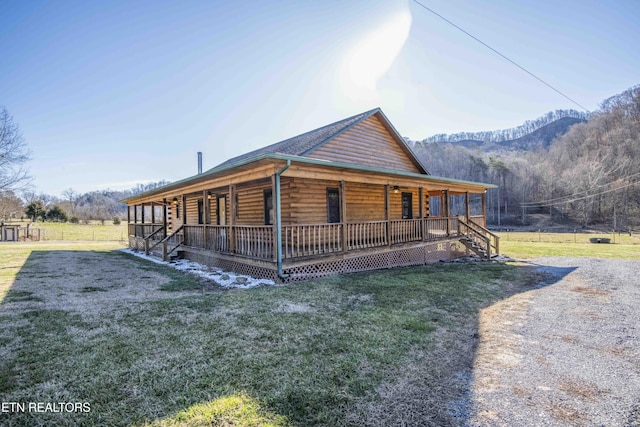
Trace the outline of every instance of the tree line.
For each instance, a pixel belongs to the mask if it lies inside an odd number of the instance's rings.
[[[80,193],[70,188],[62,192],[62,197],[53,196],[43,193],[37,193],[31,190],[24,190],[18,194],[11,190],[0,191],[0,218],[7,219],[16,219],[37,221],[70,222],[74,223],[95,221],[119,223],[127,215],[127,206],[121,200],[143,192],[148,191],[169,183],[163,180],[146,184],[138,184],[130,189],[118,191],[114,190],[103,190]]]
[[[589,114],[587,121],[571,126],[567,132],[553,140],[548,148],[528,152],[486,153],[477,148],[471,149],[445,141],[436,136],[413,142],[413,148],[433,175],[491,183],[500,187],[487,192],[487,213],[489,222],[498,225],[527,225],[533,213],[544,213],[556,223],[576,224],[582,226],[604,225],[620,231],[640,224],[640,84],[603,101],[598,111]],[[472,137],[510,138],[522,131],[507,131],[476,133]],[[561,117],[560,112],[543,116],[550,119]],[[533,129],[546,120],[539,120],[537,125],[529,124],[527,129]],[[455,134],[467,138],[470,133]]]

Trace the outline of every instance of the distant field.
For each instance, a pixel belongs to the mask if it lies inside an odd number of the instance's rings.
[[[541,256],[576,256],[602,258],[631,259],[640,259],[640,235],[632,235],[620,233],[559,233],[515,232],[496,233],[500,236],[500,253],[516,258],[533,258]],[[593,237],[611,238],[611,244],[593,244],[588,240]]]
[[[32,223],[31,230],[40,230],[40,240],[64,240],[107,241],[126,241],[128,232],[126,222],[123,222],[119,225],[115,225],[110,221],[105,221],[104,226],[98,221],[93,221],[88,224],[57,223],[45,222]],[[19,224],[23,227],[27,227],[27,221]]]

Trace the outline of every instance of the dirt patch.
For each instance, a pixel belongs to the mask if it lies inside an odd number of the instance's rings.
[[[578,286],[571,288],[571,291],[580,293],[585,295],[594,296],[606,296],[611,295],[612,291],[600,289],[595,289],[582,286]]]
[[[606,391],[601,390],[594,384],[583,381],[578,381],[567,379],[560,381],[558,388],[559,390],[577,398],[589,400],[593,401],[607,393]]]
[[[10,291],[36,295],[38,299],[8,299],[3,302],[2,310],[4,314],[29,310],[62,310],[79,314],[86,318],[98,317],[105,312],[117,312],[123,310],[135,310],[136,303],[167,297],[167,293],[159,289],[172,279],[159,272],[157,268],[145,268],[145,265],[123,254],[70,250],[34,252],[17,277]],[[199,292],[179,292],[174,296],[193,295]],[[79,287],[78,283],[87,284]],[[31,279],[37,276],[37,280]]]
[[[300,303],[282,302],[277,308],[273,310],[276,313],[312,313],[316,311],[316,309],[308,304]]]

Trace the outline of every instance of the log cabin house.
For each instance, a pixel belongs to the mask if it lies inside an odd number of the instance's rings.
[[[129,248],[155,254],[166,260],[177,255],[209,265],[251,276],[282,281],[298,280],[332,274],[429,263],[467,255],[472,251],[487,257],[498,253],[498,237],[486,229],[485,191],[494,185],[431,176],[421,162],[380,109],[374,109],[226,161],[210,170],[124,200],[128,205]]]

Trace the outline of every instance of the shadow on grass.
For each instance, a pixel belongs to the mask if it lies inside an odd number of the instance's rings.
[[[114,252],[33,251],[24,262],[0,307],[1,336],[0,391],[1,402],[88,403],[91,411],[11,411],[0,413],[0,422],[15,425],[49,424],[54,425],[276,425],[459,425],[466,416],[456,407],[467,391],[478,337],[478,316],[481,309],[510,296],[558,281],[569,269],[542,271],[536,267],[487,263],[467,264],[442,264],[337,276],[308,282],[238,291],[210,292],[194,291],[192,276]],[[184,285],[185,292],[165,292],[160,289],[178,276]]]

